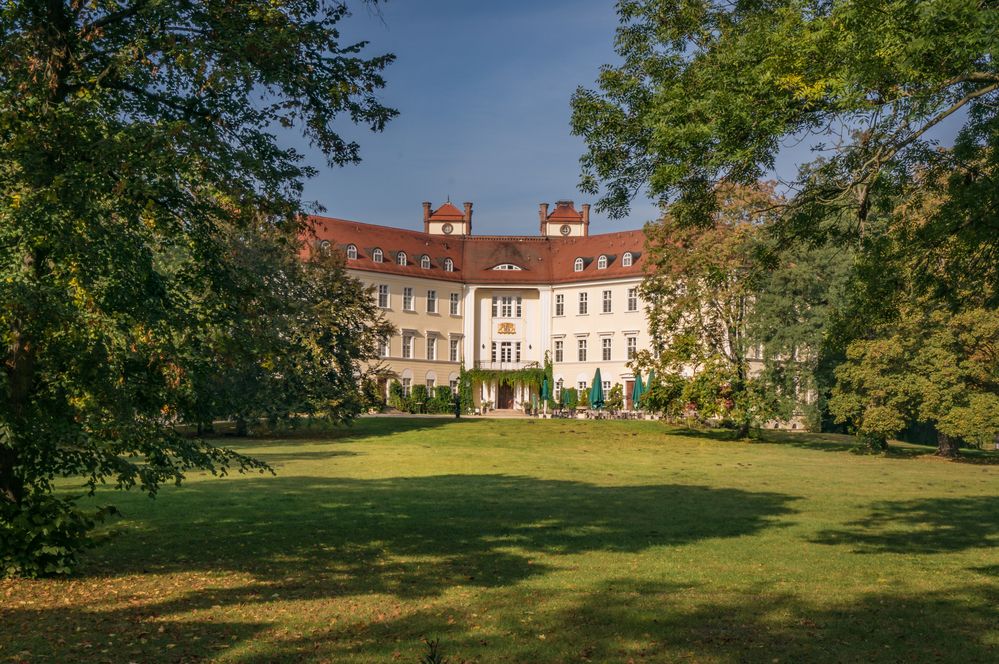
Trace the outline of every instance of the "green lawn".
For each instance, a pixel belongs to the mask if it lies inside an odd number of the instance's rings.
[[[898,662],[999,662],[999,459],[979,453],[971,464],[946,462],[909,452],[895,457],[857,456],[835,436],[784,435],[775,443],[730,442],[708,434],[672,434],[655,422],[404,419],[376,418],[343,429],[240,442],[241,449],[274,465],[278,476],[193,477],[181,488],[167,487],[155,501],[136,494],[100,493],[98,502],[114,502],[124,511],[114,542],[89,554],[79,575],[69,580],[0,582],[0,661],[111,662],[419,662],[425,637],[438,638],[450,662]]]

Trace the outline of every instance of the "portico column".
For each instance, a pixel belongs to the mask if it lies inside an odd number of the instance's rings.
[[[462,315],[463,333],[463,359],[466,369],[474,369],[478,354],[476,350],[476,331],[479,313],[476,306],[475,295],[477,287],[465,285]]]

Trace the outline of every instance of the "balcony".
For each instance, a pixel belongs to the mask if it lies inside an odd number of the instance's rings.
[[[495,362],[489,361],[477,361],[473,364],[475,369],[495,370],[508,371],[540,367],[537,361],[529,361],[515,362],[511,361],[507,362],[499,361]]]

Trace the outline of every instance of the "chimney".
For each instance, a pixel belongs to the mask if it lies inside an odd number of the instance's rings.
[[[465,230],[467,235],[471,235],[472,221],[472,212],[473,202],[464,202],[464,213],[463,218],[466,223],[466,227]]]
[[[588,229],[590,218],[590,204],[586,203],[581,205],[581,213],[583,224],[583,229],[584,235],[588,235]]]
[[[548,203],[539,203],[539,210],[540,230],[542,235],[545,236],[546,234],[545,224],[548,214]]]
[[[429,234],[429,221],[431,214],[431,202],[427,201],[422,202],[423,210],[424,232]]]

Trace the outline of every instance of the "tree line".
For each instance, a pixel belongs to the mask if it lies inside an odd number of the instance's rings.
[[[807,395],[804,414],[813,428],[845,427],[871,449],[884,449],[889,438],[920,428],[936,436],[940,455],[955,456],[960,445],[989,445],[999,434],[999,76],[996,57],[999,10],[994,3],[933,0],[917,3],[786,0],[764,3],[699,0],[621,0],[615,46],[621,62],[603,67],[594,90],[579,88],[572,99],[572,130],[586,140],[581,187],[600,197],[596,209],[623,217],[636,196],[648,196],[662,207],[662,217],[648,225],[649,273],[644,288],[657,355],[642,356],[637,365],[657,367],[664,381],[657,394],[664,408],[681,408],[694,390],[700,407],[722,411],[743,433],[771,417],[789,417]],[[779,181],[772,181],[788,146],[812,144],[816,156]],[[942,146],[936,138],[943,126],[955,127],[952,142]],[[694,378],[680,376],[682,367],[694,368]]]

